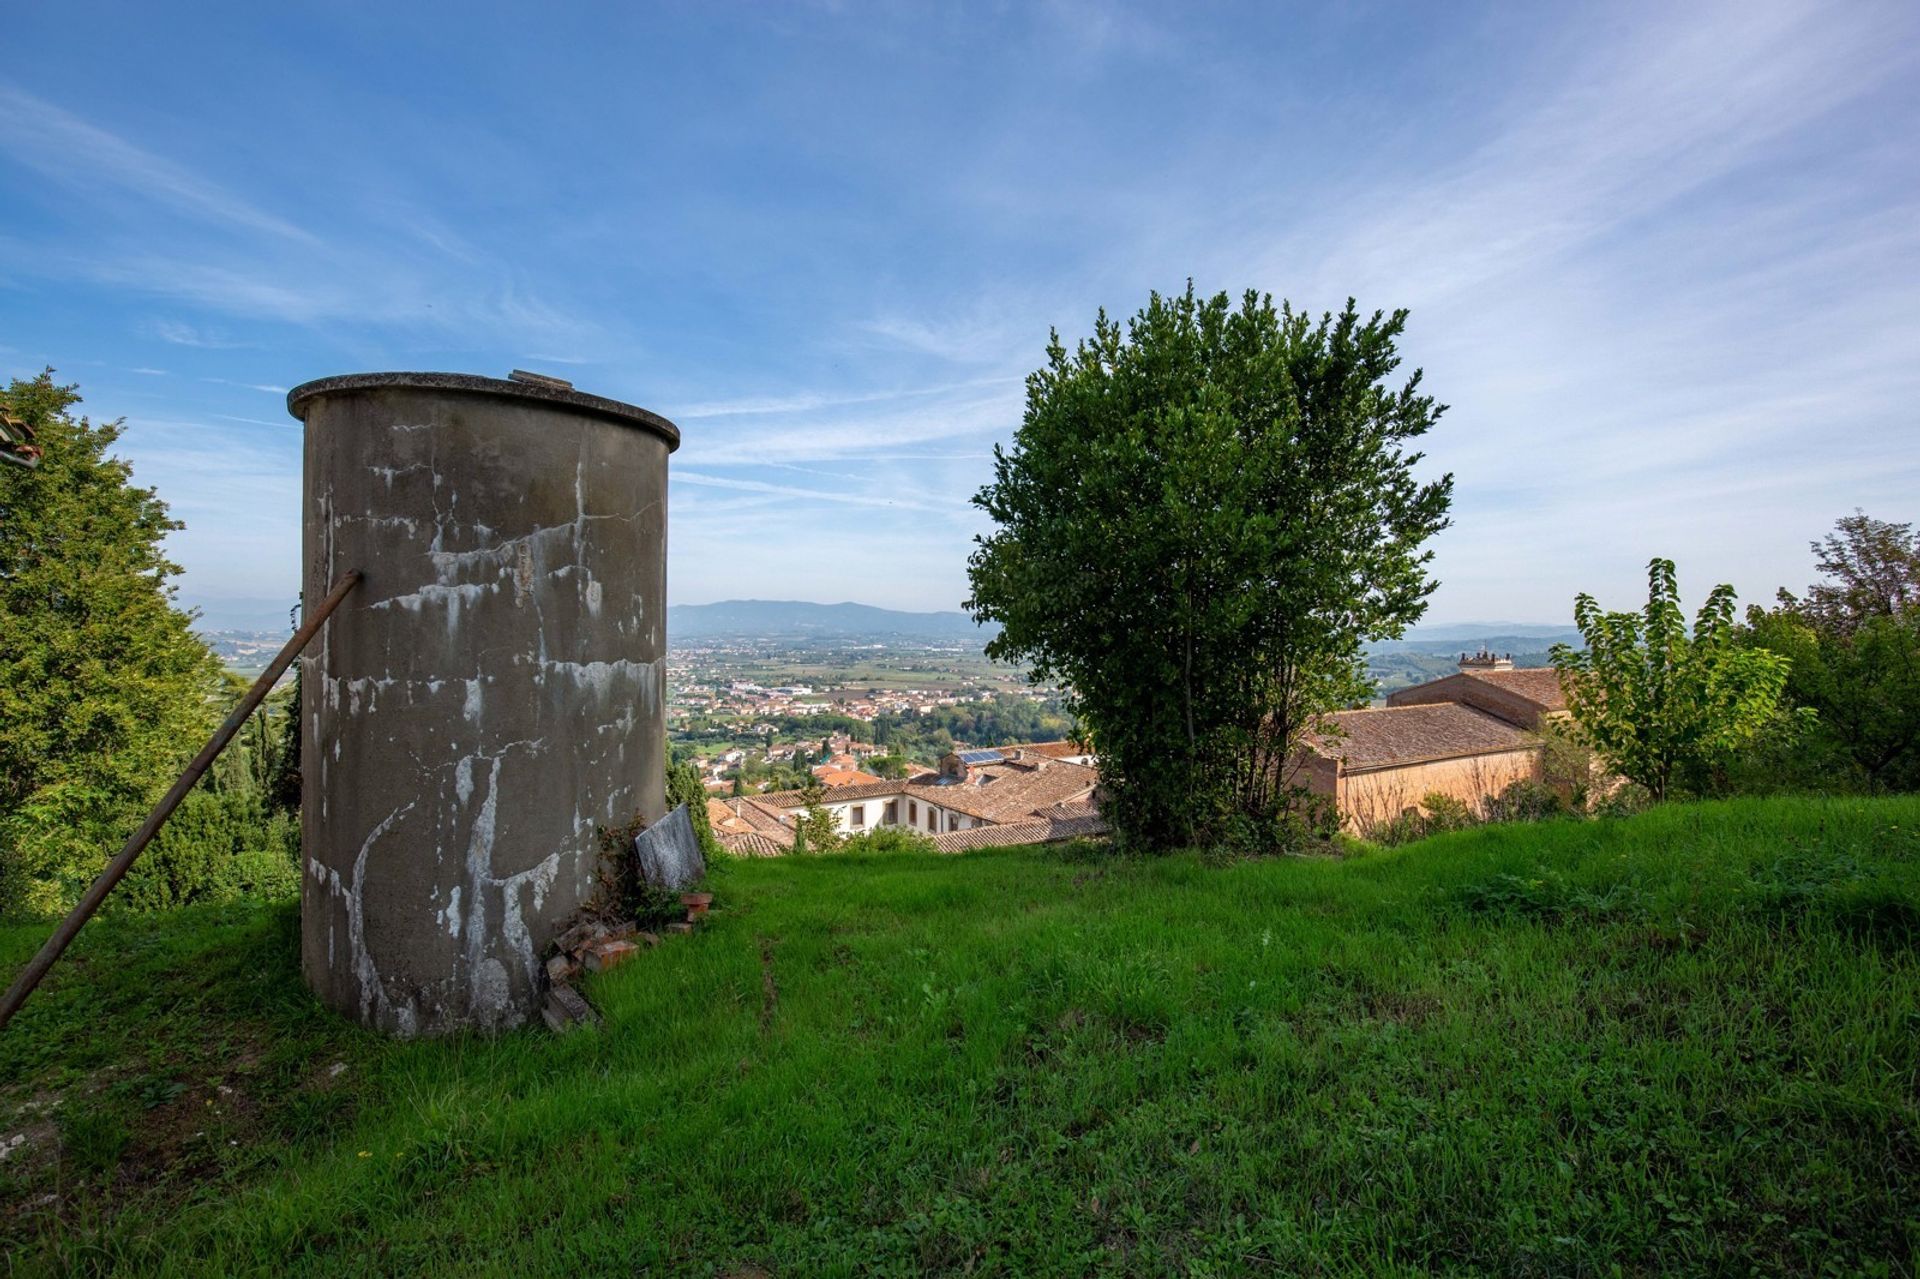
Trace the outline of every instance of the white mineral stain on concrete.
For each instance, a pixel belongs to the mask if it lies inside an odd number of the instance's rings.
[[[309,870],[334,897],[341,899],[347,917],[349,953],[354,974],[359,985],[360,1005],[363,1020],[371,1020],[377,1015],[396,1011],[386,994],[376,962],[366,943],[364,923],[364,892],[367,861],[373,846],[416,804],[410,801],[386,816],[364,839],[355,858],[350,882],[343,883],[337,871],[320,863],[317,858],[309,858]]]

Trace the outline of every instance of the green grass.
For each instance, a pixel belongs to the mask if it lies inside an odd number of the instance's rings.
[[[1343,861],[1116,861],[1037,850],[751,862],[725,868],[714,923],[594,982],[588,993],[608,1019],[598,1032],[395,1045],[350,1029],[311,1006],[299,984],[290,908],[215,908],[97,924],[0,1044],[0,1140],[30,1128],[36,1139],[0,1165],[0,1250],[18,1271],[858,1274],[891,1273],[1913,1273],[1920,1223],[1920,800],[1776,801],[1669,807],[1628,821],[1491,828]],[[41,925],[0,928],[0,959],[21,962],[43,936]]]

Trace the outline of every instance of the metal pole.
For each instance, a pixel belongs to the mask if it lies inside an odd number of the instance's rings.
[[[267,695],[282,674],[363,576],[357,569],[343,575],[325,598],[284,646],[223,723],[146,818],[0,1000],[0,1030],[4,1028],[92,915],[122,878],[183,799]]]

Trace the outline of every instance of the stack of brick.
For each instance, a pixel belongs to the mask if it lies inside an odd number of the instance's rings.
[[[598,973],[612,969],[637,955],[642,948],[660,945],[661,936],[638,928],[632,920],[613,924],[590,918],[569,928],[556,939],[556,953],[545,963],[549,986],[542,1016],[551,1029],[559,1033],[581,1024],[597,1024],[600,1018],[572,984],[582,971]],[[704,903],[697,908],[689,905],[685,919],[666,924],[662,932],[675,935],[691,934],[706,908]]]

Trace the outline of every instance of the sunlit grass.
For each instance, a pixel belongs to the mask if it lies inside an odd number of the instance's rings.
[[[107,1117],[78,1125],[81,1153],[0,1167],[7,1255],[23,1269],[463,1272],[1005,1273],[1491,1270],[1509,1272],[1912,1270],[1919,1216],[1920,800],[1751,802],[1668,808],[1621,823],[1563,823],[1468,832],[1351,860],[1209,865],[1196,856],[1122,862],[1038,850],[751,861],[724,870],[713,924],[593,983],[601,1031],[396,1045],[350,1030],[311,1006],[298,982],[289,908],[199,911],[98,925],[35,1006],[0,1041],[0,1117],[36,1096]],[[0,929],[0,956],[19,963],[42,931]]]

